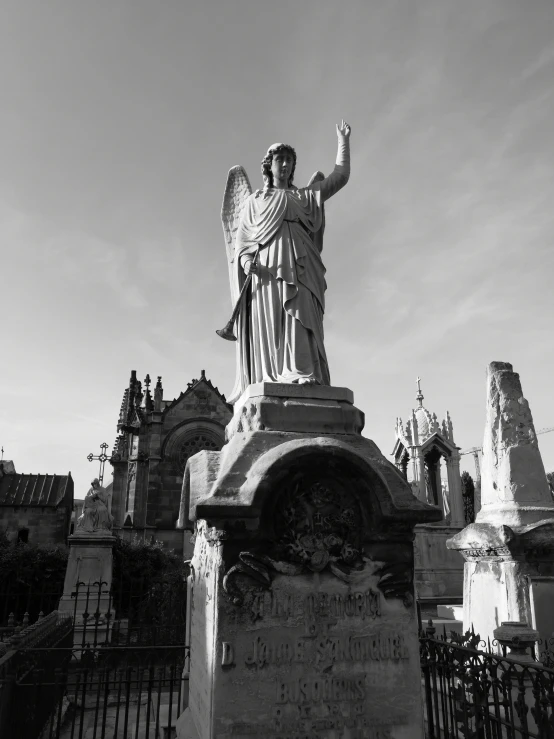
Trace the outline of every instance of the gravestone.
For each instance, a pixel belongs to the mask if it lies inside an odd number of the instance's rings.
[[[413,530],[416,523],[441,519],[440,510],[417,500],[402,474],[382,456],[375,444],[362,436],[363,414],[354,406],[352,392],[344,388],[263,384],[250,386],[237,403],[222,452],[201,452],[190,459],[184,477],[180,525],[196,529],[191,581],[189,705],[178,721],[177,736],[210,739],[309,737],[356,739],[423,739],[418,630],[413,587]]]
[[[59,605],[59,610],[70,613],[74,619],[74,643],[94,642],[99,643],[108,640],[113,615],[110,611],[113,562],[113,549],[115,538],[112,533],[111,498],[109,491],[100,485],[98,478],[94,478],[84,500],[82,512],[77,521],[75,533],[68,537],[69,553],[64,582],[64,589]]]

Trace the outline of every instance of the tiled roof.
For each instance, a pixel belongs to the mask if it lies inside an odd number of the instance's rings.
[[[37,507],[48,506],[57,507],[64,499],[68,484],[71,479],[71,475],[11,474],[0,477],[0,506],[39,506]]]

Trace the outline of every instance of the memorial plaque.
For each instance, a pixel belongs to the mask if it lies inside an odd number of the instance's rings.
[[[190,688],[190,707],[200,736],[221,739],[305,739],[406,739],[421,736],[419,645],[412,593],[411,542],[363,542],[362,513],[355,496],[336,482],[320,482],[316,473],[297,475],[282,490],[271,514],[273,533],[271,541],[239,553],[203,521],[199,524],[193,562],[194,575],[191,643],[195,676]]]
[[[314,574],[292,577],[277,574],[270,590],[251,589],[240,606],[226,606],[221,609],[215,675],[217,702],[214,706],[214,736],[218,739],[317,737],[332,739],[340,737],[383,739],[417,736],[413,728],[421,726],[419,686],[419,644],[412,609],[406,607],[400,599],[385,599],[377,586],[378,577],[372,576],[370,567],[355,586],[349,586],[330,574]]]

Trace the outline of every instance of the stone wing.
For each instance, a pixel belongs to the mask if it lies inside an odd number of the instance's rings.
[[[235,239],[242,210],[247,199],[253,193],[247,173],[240,164],[229,169],[222,205],[221,216],[226,248],[232,299],[233,304],[238,296],[234,294],[236,290],[232,274],[232,265],[234,254]]]

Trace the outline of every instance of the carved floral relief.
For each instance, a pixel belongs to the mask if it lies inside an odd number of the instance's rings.
[[[405,558],[403,550],[398,557],[388,556],[386,561],[377,561],[363,545],[363,518],[360,504],[352,492],[334,482],[306,480],[300,473],[281,494],[273,512],[273,538],[239,554],[238,559],[227,572],[223,581],[224,590],[234,604],[241,605],[244,595],[236,578],[242,574],[265,588],[271,588],[272,572],[291,576],[304,574],[328,572],[350,585],[356,585],[372,575],[380,577],[378,584],[385,597],[400,597],[408,607],[413,601],[413,576],[412,563]]]

